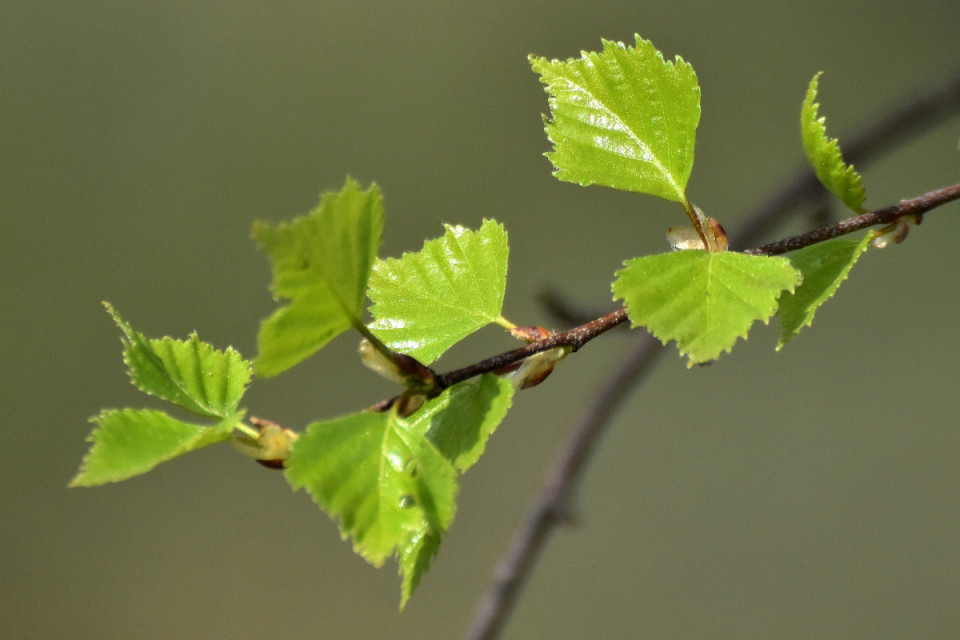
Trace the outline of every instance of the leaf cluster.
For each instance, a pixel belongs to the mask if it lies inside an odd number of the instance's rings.
[[[209,424],[184,422],[156,409],[106,410],[94,419],[92,446],[70,486],[93,486],[142,474],[165,461],[213,443],[233,439],[240,448],[268,466],[281,466],[292,488],[303,488],[338,523],[359,554],[378,566],[395,554],[402,574],[402,605],[409,599],[453,519],[459,475],[475,463],[510,406],[517,380],[489,374],[442,389],[420,373],[431,371],[417,361],[433,362],[447,349],[489,323],[514,328],[501,314],[506,278],[508,250],[506,230],[495,221],[485,221],[478,231],[448,225],[443,237],[427,242],[421,251],[385,261],[377,257],[383,229],[382,195],[375,185],[365,190],[349,178],[341,191],[324,194],[316,210],[287,224],[255,223],[252,234],[272,262],[274,296],[288,302],[260,324],[258,358],[251,364],[230,348],[220,352],[194,335],[185,340],[146,338],[106,305],[124,336],[124,359],[132,382],[144,392],[213,422]],[[244,423],[245,411],[237,408],[253,372],[271,377],[301,362],[347,330],[356,329],[373,348],[370,358],[379,358],[409,391],[387,411],[360,412],[307,425],[302,435],[258,419]],[[369,328],[363,321],[367,298],[374,300]]]
[[[518,327],[502,316],[509,253],[507,231],[495,220],[484,220],[478,230],[445,224],[443,236],[425,242],[421,250],[385,260],[378,256],[384,229],[383,197],[376,184],[365,188],[349,178],[340,191],[323,194],[318,206],[306,215],[285,223],[256,222],[251,234],[271,262],[273,295],[282,305],[260,325],[256,360],[249,362],[231,348],[220,351],[191,334],[186,340],[146,338],[106,304],[123,337],[123,357],[134,386],[201,420],[188,422],[156,409],[110,409],[93,418],[92,445],[70,486],[91,486],[127,479],[183,454],[228,439],[267,466],[282,468],[292,489],[304,489],[352,541],[355,551],[376,566],[396,556],[402,578],[401,606],[407,602],[428,567],[454,517],[459,475],[475,464],[512,403],[514,391],[540,383],[565,356],[581,344],[548,344],[551,333],[539,327]],[[602,50],[564,61],[529,57],[549,96],[550,116],[544,119],[552,149],[547,155],[559,180],[649,194],[680,204],[693,228],[670,231],[683,250],[628,259],[611,284],[614,300],[622,300],[632,326],[645,328],[665,344],[673,340],[690,365],[714,360],[747,335],[754,323],[780,315],[780,349],[811,321],[817,309],[832,296],[868,246],[872,236],[810,245],[784,258],[728,251],[723,227],[688,200],[685,189],[692,172],[696,131],[700,116],[700,91],[693,68],[679,57],[671,62],[639,35],[633,46],[604,40]],[[397,397],[370,410],[310,423],[300,433],[247,415],[239,405],[253,374],[275,376],[303,361],[350,329],[362,337],[360,355],[367,366],[403,385]],[[827,137],[817,98],[819,74],[812,79],[801,109],[802,143],[819,179],[851,209],[860,212],[865,197],[859,174],[844,162],[836,141]],[[491,323],[534,346],[519,362],[482,367],[456,384],[429,368],[450,348]]]
[[[788,258],[726,252],[726,242],[715,242],[707,219],[684,194],[694,161],[695,133],[700,117],[700,90],[692,67],[680,57],[668,62],[652,43],[637,36],[634,47],[604,40],[602,52],[583,52],[580,58],[560,61],[531,56],[531,64],[548,91],[551,114],[545,129],[554,149],[547,154],[559,179],[585,185],[593,184],[644,193],[681,203],[702,240],[694,249],[628,259],[612,284],[614,299],[623,301],[633,327],[645,327],[664,343],[673,340],[690,364],[709,362],[730,350],[757,320],[767,323],[774,314],[781,313],[781,347],[811,321],[817,307],[833,294],[863,250],[849,252],[847,240],[802,252]],[[822,183],[857,212],[864,201],[861,179],[852,166],[845,165],[836,141],[828,138],[816,102],[819,73],[810,84],[801,111],[801,131],[805,150]]]

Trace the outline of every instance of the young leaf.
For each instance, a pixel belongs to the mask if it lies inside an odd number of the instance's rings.
[[[159,339],[147,339],[120,316],[108,302],[103,304],[124,334],[124,357],[132,382],[143,392],[154,395],[199,415],[214,418],[224,418],[234,413],[251,377],[250,363],[232,348],[219,351],[193,334],[186,340],[177,340],[167,337]]]
[[[437,531],[427,529],[415,536],[411,544],[401,546],[398,551],[398,562],[401,579],[401,598],[400,609],[403,609],[416,588],[419,584],[422,577],[429,569],[433,557],[437,555],[442,537]]]
[[[410,545],[426,531],[444,532],[452,520],[457,486],[455,469],[426,438],[411,431],[406,422],[390,413],[361,413],[310,425],[294,445],[292,455],[287,461],[286,478],[294,489],[305,488],[319,506],[332,517],[338,518],[341,532],[352,537],[355,550],[377,567],[400,546]]]
[[[464,472],[478,460],[485,448],[486,441],[503,419],[511,404],[514,388],[508,380],[486,373],[479,380],[462,382],[449,388],[410,417],[408,421],[411,431],[424,435],[460,472]],[[405,605],[438,551],[444,529],[430,528],[414,538],[414,543],[400,546],[398,556],[400,572],[403,577],[401,591],[401,608]]]
[[[733,252],[711,252],[691,250],[642,257],[627,261],[612,285],[615,299],[623,299],[632,325],[645,327],[663,343],[676,339],[680,353],[688,356],[688,365],[714,360],[722,353],[731,349],[738,338],[745,338],[750,327],[757,319],[766,323],[777,310],[777,299],[784,290],[793,291],[802,278],[785,257],[751,256]]]
[[[160,463],[205,446],[228,439],[234,426],[242,417],[242,413],[235,414],[213,426],[203,426],[179,421],[160,411],[149,410],[122,409],[118,410],[107,410],[91,420],[97,425],[88,438],[93,444],[84,458],[79,472],[68,485],[72,487],[89,487],[124,480],[133,476],[145,473]]]
[[[508,251],[507,234],[501,224],[485,219],[477,232],[458,226],[447,226],[443,237],[425,242],[422,250],[416,253],[406,253],[399,259],[377,260],[371,275],[369,297],[373,302],[371,331],[391,349],[409,355],[426,364],[433,362],[449,347],[487,324],[502,322],[501,312],[506,280]]]
[[[273,268],[272,291],[275,297],[289,299],[291,304],[279,309],[262,322],[258,338],[259,352],[254,365],[259,376],[274,376],[295,365],[321,348],[333,338],[353,326],[361,325],[368,276],[380,244],[383,224],[382,196],[375,184],[363,192],[355,181],[348,179],[340,192],[323,194],[319,207],[306,216],[274,226],[261,221],[254,224],[252,236],[269,255]]]
[[[509,380],[490,374],[485,374],[477,380],[463,382],[450,387],[407,419],[411,430],[426,437],[460,472],[464,472],[474,464],[482,454],[487,440],[505,416],[512,403],[514,388]]]
[[[286,477],[294,489],[305,488],[319,506],[332,517],[338,518],[342,535],[352,537],[355,550],[378,567],[390,554],[397,554],[402,581],[401,608],[418,585],[453,518],[457,491],[456,468],[464,471],[481,456],[486,440],[503,418],[511,402],[513,388],[509,382],[488,374],[476,381],[463,382],[449,388],[405,420],[392,413],[361,413],[334,420],[315,423],[297,440],[287,464]]]
[[[636,35],[636,47],[628,47],[621,43],[603,41],[602,53],[582,53],[581,58],[563,62],[530,56],[532,69],[540,75],[548,93],[552,117],[545,129],[555,149],[547,155],[556,169],[554,175],[559,179],[584,185],[595,184],[654,195],[673,201],[686,202],[685,189],[693,165],[695,134],[700,115],[700,92],[693,68],[678,56],[674,62],[667,62],[651,43]]]
[[[862,185],[862,178],[852,165],[845,165],[837,140],[829,138],[826,133],[825,117],[818,117],[819,103],[816,103],[820,73],[815,74],[809,85],[801,112],[801,125],[803,145],[808,159],[813,167],[818,178],[825,187],[844,202],[847,207],[858,213],[862,213],[865,191]]]
[[[869,246],[873,233],[867,233],[860,241],[845,238],[814,244],[791,253],[788,257],[792,263],[803,275],[802,283],[795,292],[786,294],[781,298],[779,313],[781,329],[781,337],[776,350],[779,350],[805,327],[810,325],[817,309],[832,296],[840,285],[848,276],[850,270]]]

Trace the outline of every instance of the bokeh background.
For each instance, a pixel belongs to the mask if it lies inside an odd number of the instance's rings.
[[[399,582],[391,565],[377,571],[360,560],[308,498],[226,446],[206,449],[127,482],[97,489],[66,489],[86,448],[87,419],[104,407],[157,405],[127,384],[117,331],[99,303],[106,298],[146,335],[199,336],[254,357],[257,322],[272,311],[267,262],[248,238],[254,219],[282,220],[310,211],[322,190],[340,188],[346,175],[382,186],[388,211],[383,256],[417,249],[446,222],[475,226],[493,216],[510,230],[512,253],[505,314],[516,322],[557,325],[535,299],[547,287],[588,308],[610,310],[609,281],[624,258],[665,249],[662,230],[685,219],[677,206],[648,197],[559,183],[550,176],[541,118],[547,99],[525,59],[529,53],[565,58],[638,33],[695,65],[704,104],[690,197],[728,227],[801,165],[797,115],[808,80],[822,69],[821,96],[831,135],[842,136],[960,66],[960,9],[954,0],[938,2],[519,2],[85,2],[6,0],[0,22],[2,437],[0,448],[0,636],[7,638],[458,638],[559,443],[632,340],[624,330],[594,342],[538,388],[520,395],[481,463],[463,478],[458,517],[408,610],[398,615]],[[960,636],[960,300],[960,204],[938,210],[900,247],[868,254],[808,331],[775,354],[776,326],[755,328],[750,341],[711,366],[690,370],[673,354],[638,388],[594,456],[577,501],[577,524],[554,537],[505,634],[505,638],[955,638]],[[255,381],[245,401],[251,412],[295,427],[367,406],[393,390],[357,362],[355,339],[344,335],[320,355],[279,378]],[[953,118],[863,169],[871,208],[960,180],[960,118]],[[440,361],[447,369],[512,346],[506,336],[489,328]]]

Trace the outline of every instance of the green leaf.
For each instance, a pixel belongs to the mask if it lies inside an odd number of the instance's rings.
[[[399,259],[377,260],[371,275],[369,295],[374,304],[370,309],[375,321],[369,326],[375,336],[393,350],[409,355],[426,364],[434,361],[451,346],[487,324],[504,322],[501,315],[506,280],[508,251],[507,234],[501,224],[485,219],[478,231],[446,225],[444,237],[425,242],[423,249],[416,253],[406,253]]]
[[[510,406],[514,387],[508,382],[490,374],[475,381],[462,382],[449,388],[405,420],[394,413],[361,413],[310,425],[293,446],[293,453],[287,461],[286,477],[294,489],[305,488],[319,506],[338,521],[343,537],[351,536],[356,551],[376,566],[395,553],[402,578],[402,608],[426,571],[453,519],[457,490],[456,469],[465,470],[481,456],[488,436],[495,430]]]
[[[335,337],[353,326],[361,326],[368,276],[380,244],[383,224],[382,196],[375,184],[363,192],[357,183],[348,179],[340,192],[323,194],[320,205],[307,216],[274,226],[261,221],[254,224],[252,236],[268,254],[273,266],[272,292],[277,299],[289,299],[291,304],[279,309],[262,322],[258,338],[259,352],[254,364],[258,375],[271,376],[281,373],[313,354]]]
[[[847,207],[858,213],[862,213],[865,196],[865,191],[862,185],[862,178],[852,165],[846,165],[836,139],[831,139],[826,135],[825,117],[818,117],[819,103],[816,103],[820,73],[815,74],[809,85],[801,112],[801,125],[803,145],[808,159],[821,183],[830,191],[842,200]]]
[[[465,472],[479,459],[485,448],[486,441],[503,419],[511,405],[514,388],[509,380],[490,374],[486,374],[474,381],[466,381],[450,387],[407,419],[411,430],[424,436],[461,472]]]
[[[614,299],[623,299],[633,327],[644,326],[663,343],[675,339],[681,354],[688,356],[688,365],[714,360],[722,353],[730,350],[738,338],[745,338],[750,326],[757,320],[767,322],[777,309],[777,299],[784,290],[793,291],[802,278],[785,257],[750,256],[734,252],[713,252],[688,250],[633,259],[626,262],[613,284]]]
[[[172,338],[148,339],[122,318],[108,302],[103,304],[124,334],[124,357],[132,383],[145,393],[154,395],[199,415],[214,418],[224,418],[234,413],[251,377],[250,363],[232,348],[219,351],[193,334],[186,340],[176,340]]]
[[[133,476],[145,473],[160,463],[205,446],[228,439],[234,426],[242,417],[242,412],[231,416],[214,426],[203,426],[179,421],[160,411],[149,410],[122,409],[118,410],[107,410],[91,420],[97,425],[88,438],[93,445],[84,457],[79,473],[69,482],[71,487],[88,487],[124,480]]]
[[[685,190],[694,159],[695,132],[700,118],[700,92],[693,68],[679,57],[671,63],[648,41],[636,36],[636,47],[628,47],[621,43],[603,41],[603,53],[582,52],[581,57],[563,62],[530,56],[532,69],[540,75],[548,93],[552,119],[547,122],[546,130],[555,150],[547,155],[556,169],[554,175],[559,179],[584,185],[596,184],[631,191],[651,194],[673,201],[686,202]]]
[[[478,460],[485,448],[486,441],[503,419],[511,404],[514,388],[510,382],[492,374],[486,374],[477,380],[463,382],[447,389],[439,396],[428,403],[407,420],[410,430],[426,437],[460,472],[464,472]],[[398,557],[400,572],[403,577],[401,592],[401,608],[405,605],[423,575],[429,568],[431,559],[438,551],[444,529],[428,528],[410,544],[400,547]]]
[[[810,325],[817,309],[825,302],[832,297],[840,285],[848,276],[849,272],[868,247],[873,235],[869,233],[859,240],[845,238],[814,244],[791,253],[788,257],[792,263],[803,275],[803,282],[792,294],[788,293],[781,298],[779,314],[781,329],[781,337],[776,350],[779,350],[805,327]]]
[[[403,609],[416,588],[419,584],[422,577],[429,569],[432,559],[438,552],[442,536],[438,533],[428,529],[420,535],[414,537],[412,544],[404,546],[399,549],[398,558],[399,570],[402,578],[401,589],[401,599],[400,608]]]
[[[352,536],[355,550],[377,567],[399,547],[407,548],[427,532],[443,533],[452,521],[457,486],[455,469],[427,439],[411,430],[406,422],[391,413],[361,413],[310,425],[294,445],[292,454],[287,462],[286,476],[293,489],[304,488],[324,511],[338,519],[343,536]]]

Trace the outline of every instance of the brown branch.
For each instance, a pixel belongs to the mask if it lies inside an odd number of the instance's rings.
[[[619,406],[645,374],[651,370],[662,348],[646,333],[629,357],[601,388],[591,404],[578,421],[553,463],[524,523],[516,532],[507,551],[498,564],[493,581],[476,610],[465,640],[492,640],[499,635],[551,533],[568,518],[569,504],[590,453],[609,425]],[[848,160],[861,163],[891,148],[905,138],[932,126],[960,108],[960,73],[919,97],[910,103],[868,126],[846,146]],[[745,244],[751,244],[795,206],[823,197],[823,191],[810,170],[806,170],[750,213],[744,226],[733,236]],[[900,213],[892,219],[908,214]]]
[[[939,83],[914,96],[898,108],[891,110],[849,137],[843,136],[843,151],[846,161],[855,164],[864,164],[901,143],[935,126],[960,111],[960,70]],[[734,236],[740,247],[757,243],[763,234],[796,207],[829,195],[817,179],[812,169],[805,165],[794,173],[792,178],[765,200],[761,202],[744,216],[745,221]]]
[[[863,214],[799,235],[742,252],[753,255],[779,255],[875,225],[887,225],[904,216],[920,216],[937,207],[960,198],[960,184],[936,190],[877,211]],[[457,370],[436,376],[438,390],[468,379],[486,373],[497,372],[534,354],[561,346],[570,346],[575,352],[592,339],[628,320],[625,308],[621,308],[564,332],[555,333],[549,337],[491,357]],[[386,402],[380,405],[389,406]]]
[[[459,382],[481,374],[497,371],[537,353],[558,347],[569,346],[575,351],[594,338],[617,326],[627,320],[626,310],[622,308],[569,330],[553,334],[549,337],[510,351],[505,352],[479,362],[437,377],[440,388],[445,388]]]
[[[960,199],[960,183],[951,186],[929,192],[925,194],[873,212],[866,213],[802,234],[791,237],[753,249],[744,251],[744,253],[755,255],[779,255],[876,225],[888,225],[905,216],[919,216],[943,204]]]

